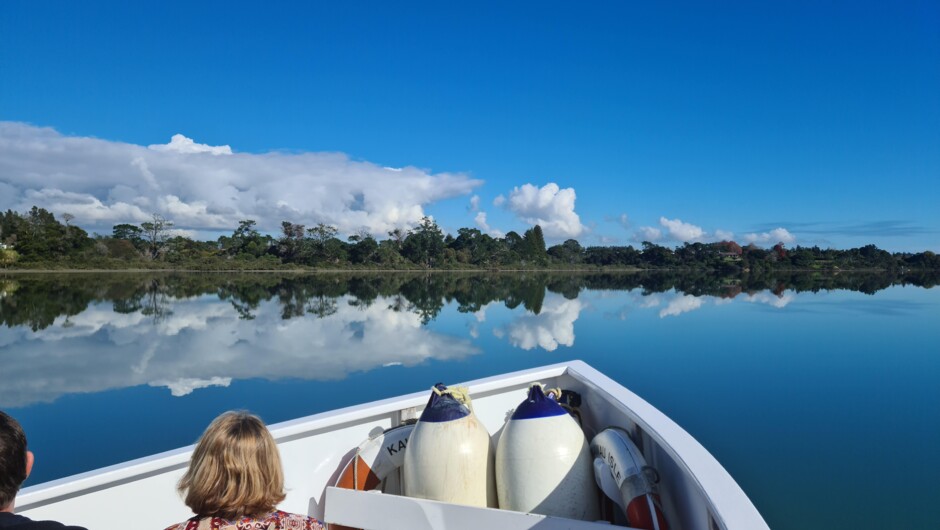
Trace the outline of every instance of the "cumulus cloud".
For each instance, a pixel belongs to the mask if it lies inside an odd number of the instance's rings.
[[[176,134],[171,137],[170,143],[166,144],[156,144],[148,146],[149,149],[160,151],[173,151],[181,153],[209,153],[215,155],[231,155],[232,151],[231,147],[227,145],[221,146],[211,146],[203,144],[199,144],[181,134]]]
[[[490,226],[487,221],[487,213],[483,211],[479,211],[475,216],[474,220],[479,229],[493,237],[500,238],[504,236],[503,232]]]
[[[470,200],[469,203],[469,207],[470,211],[478,211],[479,209],[480,199],[479,195],[473,195]]]
[[[670,220],[665,217],[660,217],[660,225],[665,228],[671,239],[681,242],[695,242],[702,241],[707,236],[701,227],[688,223],[683,222],[679,219]]]
[[[11,209],[23,212],[36,204],[58,215],[68,212],[76,216],[74,222],[87,230],[108,233],[114,224],[146,222],[155,213],[165,216],[179,228],[195,230],[233,230],[242,219],[255,219],[260,229],[275,233],[283,220],[309,225],[321,222],[336,225],[343,234],[363,229],[381,235],[392,229],[414,226],[425,214],[425,207],[438,201],[470,194],[481,182],[459,173],[433,173],[413,167],[387,168],[369,162],[352,160],[342,153],[237,153],[228,146],[208,146],[176,134],[168,144],[144,146],[86,137],[66,136],[52,129],[15,122],[0,122],[0,210]]]
[[[655,242],[661,239],[666,239],[683,243],[707,242],[733,240],[734,234],[729,231],[719,229],[712,233],[706,232],[702,227],[677,219],[669,219],[663,216],[659,220],[659,224],[662,229],[649,226],[640,227],[633,238],[638,241],[646,241]]]
[[[520,187],[515,187],[510,193],[508,199],[500,195],[494,200],[494,204],[498,206],[502,205],[528,224],[541,226],[545,235],[554,238],[569,238],[578,236],[585,230],[575,209],[576,194],[574,188],[561,189],[556,183],[549,183],[540,188],[531,184],[525,184]]]
[[[478,212],[474,219],[475,222],[480,229],[489,232],[490,228],[487,222],[487,216],[486,212]]]
[[[778,243],[791,244],[795,242],[796,238],[787,229],[780,227],[767,232],[759,233],[750,233],[743,236],[745,242],[763,245],[774,245]]]
[[[639,241],[645,241],[654,242],[659,241],[662,237],[662,232],[658,229],[653,227],[645,226],[639,228],[635,234],[633,238]]]
[[[716,240],[723,241],[734,241],[734,236],[733,232],[721,230],[716,230],[714,235]]]

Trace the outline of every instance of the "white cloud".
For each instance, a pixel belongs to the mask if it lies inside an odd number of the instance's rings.
[[[774,245],[778,243],[791,244],[796,241],[796,237],[792,235],[789,231],[784,228],[780,227],[767,232],[761,233],[750,233],[743,236],[745,242],[766,245]]]
[[[479,195],[473,195],[470,200],[470,205],[469,207],[471,211],[478,211],[479,209],[480,199]]]
[[[703,297],[698,297],[691,295],[683,295],[677,296],[668,302],[667,306],[659,311],[659,317],[663,318],[667,316],[675,316],[698,309],[705,303]]]
[[[633,238],[639,241],[643,241],[656,242],[662,238],[662,232],[658,229],[653,227],[645,226],[639,228],[635,234]]]
[[[670,238],[682,242],[695,242],[704,240],[706,235],[703,229],[698,226],[683,222],[679,218],[672,220],[662,217],[660,219],[660,225],[667,230]]]
[[[148,146],[149,149],[160,151],[174,151],[180,153],[209,153],[215,155],[231,155],[232,151],[231,147],[227,145],[221,146],[211,146],[203,144],[199,144],[181,134],[176,134],[171,137],[171,141],[167,144],[156,144]]]
[[[528,351],[538,346],[547,351],[554,351],[560,346],[572,347],[575,339],[574,324],[584,306],[578,299],[569,300],[560,295],[548,292],[543,303],[541,312],[537,315],[526,312],[505,326],[494,330],[494,334],[498,337],[508,336],[508,341],[514,346]]]
[[[415,365],[429,359],[460,359],[480,352],[469,340],[431,331],[415,312],[387,310],[395,300],[381,297],[368,307],[351,305],[354,297],[346,296],[335,299],[335,313],[322,318],[305,317],[282,320],[282,303],[277,299],[265,300],[252,310],[255,319],[243,320],[227,301],[208,302],[204,297],[186,298],[167,297],[163,302],[170,311],[157,320],[138,312],[117,314],[110,303],[94,303],[77,315],[57,317],[53,325],[34,333],[27,328],[0,327],[0,346],[18,354],[4,360],[0,376],[0,408],[20,407],[53,400],[65,394],[94,392],[145,385],[168,388],[175,397],[211,386],[227,386],[233,381],[254,378],[273,380],[302,377],[313,380],[340,379],[350,373],[392,364]]]
[[[657,307],[663,303],[662,295],[655,293],[646,295],[638,294],[634,294],[640,291],[634,291],[633,300],[636,305],[641,308],[652,308]]]
[[[663,216],[659,220],[660,226],[665,229],[665,233],[661,229],[648,226],[640,227],[633,237],[634,240],[655,242],[661,239],[666,239],[684,243],[707,242],[733,240],[734,235],[732,232],[718,229],[712,235],[699,226],[685,222],[678,218],[670,219]]]
[[[212,386],[229,387],[233,378],[227,377],[213,377],[208,379],[188,378],[180,378],[174,381],[158,381],[150,382],[148,386],[161,387],[167,387],[175,397],[181,397],[190,394],[196,389],[207,388]]]
[[[585,230],[575,209],[576,192],[573,188],[560,189],[556,183],[549,183],[540,188],[531,184],[525,184],[520,187],[516,187],[510,192],[508,200],[500,195],[493,204],[503,205],[524,221],[532,225],[539,224],[545,235],[554,238],[568,238],[578,236]]]
[[[482,182],[458,173],[433,173],[413,167],[387,168],[369,162],[355,161],[340,153],[236,153],[227,146],[216,147],[199,144],[178,134],[169,144],[148,147],[87,137],[66,136],[52,129],[14,122],[0,122],[0,210],[11,209],[24,212],[34,205],[48,209],[57,216],[67,212],[76,216],[74,223],[91,232],[110,233],[112,225],[125,222],[139,224],[156,212],[175,222],[176,227],[194,230],[233,230],[242,219],[256,219],[260,230],[276,233],[282,220],[309,225],[322,222],[336,225],[342,233],[352,233],[362,228],[374,234],[383,234],[392,229],[414,226],[425,214],[425,206],[441,200],[469,194]]]
[[[790,303],[796,299],[796,294],[790,291],[787,291],[778,296],[768,291],[757,292],[746,296],[745,301],[749,303],[757,303],[769,305],[776,308],[781,309],[785,307]]]
[[[733,232],[721,230],[716,230],[714,236],[715,239],[719,241],[734,241],[734,236]]]
[[[491,236],[496,238],[500,238],[504,237],[503,232],[490,226],[487,221],[487,212],[481,211],[477,213],[474,219],[475,223],[481,230],[485,232]]]
[[[628,215],[626,213],[622,213],[617,219],[619,223],[623,228],[627,229],[631,226]]]
[[[490,228],[487,222],[487,216],[486,212],[480,211],[482,212],[478,212],[474,219],[475,222],[480,229],[489,232]]]
[[[112,225],[124,222],[135,224],[151,219],[151,215],[147,213],[138,205],[116,200],[106,204],[96,197],[88,193],[68,192],[60,189],[46,188],[23,190],[20,194],[22,199],[18,204],[6,206],[24,212],[34,205],[42,207],[58,215],[65,213],[70,213],[76,216],[76,224],[83,227],[92,226],[106,226],[108,234]],[[16,192],[7,198],[14,198]]]
[[[499,207],[506,203],[506,197],[500,194],[493,201],[493,205]]]

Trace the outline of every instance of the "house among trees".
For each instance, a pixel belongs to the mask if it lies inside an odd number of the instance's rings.
[[[719,256],[722,258],[728,258],[734,261],[740,261],[742,258],[743,250],[740,245],[733,241],[723,241],[716,244],[719,250]]]

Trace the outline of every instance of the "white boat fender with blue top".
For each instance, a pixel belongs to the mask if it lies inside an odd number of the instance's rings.
[[[427,406],[422,412],[409,440],[402,467],[403,487],[406,496],[481,507],[497,507],[494,473],[494,454],[489,433],[473,412],[470,399],[465,388],[457,387],[447,387],[439,383],[433,387]]]
[[[648,466],[645,459],[626,431],[620,428],[610,427],[597,434],[591,442],[591,450],[594,457],[594,472],[598,487],[623,510],[630,527],[647,530],[669,530],[655,486],[658,481],[658,475],[652,467]]]
[[[518,405],[507,422],[497,445],[496,458],[496,481],[500,508],[537,514],[593,521],[599,518],[599,503],[594,481],[590,447],[578,423],[554,398],[561,393],[556,389],[546,396],[540,384],[530,386],[527,399]]]

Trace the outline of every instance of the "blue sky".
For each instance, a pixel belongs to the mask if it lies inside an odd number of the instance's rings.
[[[42,2],[3,1],[0,10],[0,208],[23,209],[34,204],[75,215],[78,225],[106,234],[116,222],[138,222],[160,212],[195,237],[230,231],[239,218],[253,218],[274,232],[282,221],[337,224],[346,233],[364,229],[379,234],[430,213],[448,230],[474,226],[499,234],[540,222],[552,242],[574,237],[585,244],[634,244],[647,238],[668,245],[721,239],[844,248],[871,243],[893,251],[940,250],[940,4],[935,2],[625,3],[442,3]]]

